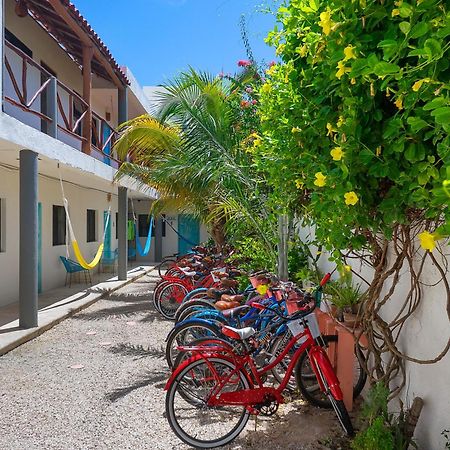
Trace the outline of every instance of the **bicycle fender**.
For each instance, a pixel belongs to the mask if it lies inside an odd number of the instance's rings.
[[[174,326],[167,336],[165,340],[166,342],[170,339],[172,335],[176,333],[180,327],[188,323],[194,325],[206,325],[214,327],[214,328],[218,330],[216,331],[221,334],[221,328],[211,321],[209,320],[197,318],[192,318],[178,323]]]
[[[192,296],[201,292],[206,292],[209,290],[206,288],[197,288],[188,293],[184,298],[182,302],[182,304],[188,302]]]
[[[313,368],[316,373],[316,375],[319,379],[319,375],[316,371],[315,366],[319,366],[329,386],[331,392],[333,396],[336,400],[343,400],[343,394],[340,385],[339,381],[328,357],[325,351],[322,347],[313,347],[309,352],[309,357],[314,361]]]

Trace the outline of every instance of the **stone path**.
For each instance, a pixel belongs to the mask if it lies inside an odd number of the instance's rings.
[[[164,416],[164,387],[168,374],[163,355],[164,339],[173,324],[163,320],[153,308],[151,301],[152,289],[156,278],[150,274],[119,290],[35,339],[10,352],[0,358],[0,449],[15,450],[165,449],[188,449],[173,434]],[[297,401],[281,407],[276,417],[258,419],[256,433],[253,420],[249,421],[245,431],[228,449],[346,449],[345,444],[331,445],[330,436],[334,439],[341,434],[333,412],[318,410]]]

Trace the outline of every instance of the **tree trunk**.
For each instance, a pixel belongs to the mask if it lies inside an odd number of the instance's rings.
[[[225,226],[225,220],[221,219],[214,221],[211,225],[211,236],[213,239],[219,252],[222,252],[224,247],[226,243]]]

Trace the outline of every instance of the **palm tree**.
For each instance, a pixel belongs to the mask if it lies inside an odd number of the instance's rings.
[[[132,162],[123,163],[118,176],[129,175],[137,179],[144,185],[156,188],[161,196],[152,208],[159,210],[168,207],[193,214],[209,225],[211,234],[219,248],[225,243],[226,232],[237,225],[241,227],[245,225],[267,244],[268,256],[274,258],[275,254],[271,237],[274,236],[259,187],[261,181],[252,167],[250,157],[241,147],[243,137],[240,129],[241,113],[236,85],[220,78],[192,70],[181,74],[161,90],[158,100],[159,108],[156,117],[142,116],[123,124],[121,136],[115,145],[118,155],[123,158],[128,154]]]

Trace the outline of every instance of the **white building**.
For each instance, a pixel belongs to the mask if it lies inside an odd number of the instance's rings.
[[[132,248],[135,242],[127,240],[127,223],[134,207],[139,224],[142,246],[149,231],[147,218],[151,200],[156,198],[156,191],[143,190],[130,178],[112,182],[120,162],[112,149],[119,124],[149,111],[150,102],[129,70],[118,65],[105,45],[75,7],[67,0],[4,0],[0,4],[0,16],[3,22],[2,50],[4,62],[1,85],[2,108],[0,117],[0,307],[21,298],[21,326],[33,326],[36,314],[37,294],[64,284],[66,272],[59,256],[66,256],[66,224],[60,182],[61,176],[74,228],[81,250],[87,261],[93,258],[102,240],[108,211],[112,212],[105,240],[105,253],[109,258],[118,248],[119,278],[126,278],[129,243]],[[182,244],[174,231],[160,219],[156,222],[151,252],[144,258],[137,255],[138,260],[155,261],[168,254],[177,252]],[[166,214],[168,220],[175,228],[189,225],[187,218],[176,214]],[[191,239],[200,239],[197,223]]]

